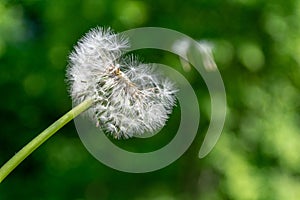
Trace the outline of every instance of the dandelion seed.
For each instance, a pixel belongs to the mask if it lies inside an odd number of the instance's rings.
[[[155,67],[138,62],[134,56],[128,57],[122,57],[124,53],[129,46],[128,40],[115,34],[109,29],[95,28],[86,34],[77,44],[69,57],[69,66],[67,72],[67,78],[70,85],[70,94],[75,104],[78,104],[87,99],[93,99],[94,103],[87,113],[95,123],[95,125],[101,128],[115,138],[127,138],[147,132],[154,132],[164,126],[171,112],[176,100],[175,97],[176,90],[173,83],[155,72]]]
[[[200,40],[202,41],[198,41],[198,45],[195,46],[197,50],[201,55],[202,62],[204,67],[207,71],[213,71],[217,70],[217,66],[214,59],[213,54],[213,45],[211,42],[204,40]],[[178,40],[173,44],[172,49],[180,55],[182,55],[187,58],[188,58],[188,54],[191,49],[192,44],[191,44],[189,40],[184,39],[182,40]],[[192,68],[189,63],[184,59],[180,57],[179,58],[182,66],[185,71],[189,72]]]

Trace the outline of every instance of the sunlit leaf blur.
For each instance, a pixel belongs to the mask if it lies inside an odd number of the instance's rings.
[[[157,62],[172,66],[186,77],[192,85],[197,95],[201,112],[198,134],[193,144],[183,156],[171,165],[158,171],[144,174],[130,174],[117,171],[102,164],[91,156],[80,141],[73,123],[67,125],[22,163],[0,186],[0,200],[23,199],[43,199],[48,200],[83,199],[87,200],[102,199],[166,200],[189,199],[213,200],[224,199],[285,199],[294,200],[300,199],[300,46],[300,0],[276,0],[272,1],[254,0],[194,0],[180,1],[96,0],[75,1],[1,0],[0,5],[0,139],[0,166],[25,144],[64,113],[72,108],[72,104],[65,81],[65,72],[68,56],[77,40],[91,28],[97,26],[110,27],[118,32],[138,27],[155,26],[177,30],[197,40],[209,41],[213,46],[213,53],[225,85],[228,103],[226,123],[219,141],[211,153],[203,159],[198,159],[198,152],[209,124],[210,114],[210,100],[206,85],[201,77],[194,69],[184,70],[178,57],[167,52],[148,50],[135,52],[146,62]],[[145,142],[141,139],[114,142],[126,149],[137,152],[157,149],[168,143],[176,130],[180,112],[177,106],[161,136]]]

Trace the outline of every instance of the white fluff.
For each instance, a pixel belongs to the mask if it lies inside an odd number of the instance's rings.
[[[90,116],[95,122],[95,124],[118,139],[123,138],[127,138],[147,132],[153,132],[164,126],[175,103],[175,94],[176,90],[173,83],[154,72],[153,66],[139,63],[134,57],[121,58],[124,52],[129,46],[128,40],[124,38],[120,38],[109,29],[95,28],[86,34],[77,44],[69,57],[69,66],[67,72],[67,76],[70,87],[70,94],[75,104],[78,104],[87,99],[93,98],[95,103],[88,111]]]

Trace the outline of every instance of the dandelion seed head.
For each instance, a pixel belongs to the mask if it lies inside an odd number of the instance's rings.
[[[78,104],[87,99],[93,99],[94,103],[87,113],[97,126],[118,139],[131,137],[135,135],[140,135],[146,132],[154,132],[164,126],[169,116],[176,101],[175,96],[176,90],[174,84],[156,71],[154,66],[140,63],[135,56],[125,57],[123,55],[125,51],[129,46],[128,40],[115,34],[109,29],[95,28],[86,34],[83,38],[79,40],[73,51],[69,57],[69,65],[67,71],[67,79],[70,86],[70,94],[74,103]]]

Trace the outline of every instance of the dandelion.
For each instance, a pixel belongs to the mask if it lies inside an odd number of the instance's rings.
[[[87,99],[93,99],[95,103],[93,104],[91,109],[88,110],[88,114],[97,125],[116,139],[127,138],[147,132],[153,132],[164,126],[167,119],[175,102],[175,91],[173,83],[156,73],[154,67],[138,62],[135,57],[121,57],[129,46],[128,42],[125,38],[120,38],[110,30],[105,30],[101,28],[95,28],[90,31],[79,41],[74,50],[70,55],[69,67],[67,72],[67,76],[70,87],[70,94],[75,104],[78,104]]]
[[[62,127],[81,113],[86,111],[89,118],[94,121],[95,125],[117,139],[124,138],[129,138],[136,135],[140,135],[146,132],[153,132],[164,126],[171,112],[176,100],[175,97],[176,90],[173,83],[158,73],[154,66],[140,63],[135,56],[124,56],[129,45],[128,40],[115,34],[109,29],[95,28],[86,34],[77,44],[69,57],[69,65],[67,71],[67,79],[70,89],[70,95],[73,101],[76,106],[46,129],[25,146],[0,168],[0,182],[16,167],[37,148]]]

